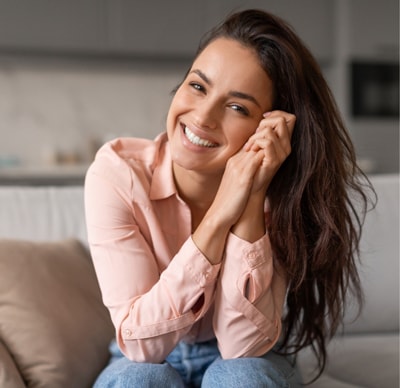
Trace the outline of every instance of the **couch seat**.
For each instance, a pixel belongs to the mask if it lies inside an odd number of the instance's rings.
[[[370,388],[399,388],[399,337],[398,333],[391,333],[385,334],[381,334],[370,334],[337,336],[329,345],[328,350],[329,358],[327,366],[321,378],[309,386],[311,388],[353,388],[357,387]],[[304,352],[299,359],[299,365],[306,383],[313,372],[313,358],[311,352]]]

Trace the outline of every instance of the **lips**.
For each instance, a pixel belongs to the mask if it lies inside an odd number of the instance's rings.
[[[201,138],[193,133],[186,125],[184,128],[184,133],[187,139],[193,144],[197,146],[209,148],[213,148],[218,146],[218,144],[205,139]]]

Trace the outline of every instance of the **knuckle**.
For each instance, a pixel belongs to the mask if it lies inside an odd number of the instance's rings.
[[[275,140],[271,137],[266,137],[264,141],[266,149],[267,148],[269,148],[275,144]]]
[[[287,120],[286,120],[284,116],[281,116],[277,117],[278,126],[279,125],[286,125]]]

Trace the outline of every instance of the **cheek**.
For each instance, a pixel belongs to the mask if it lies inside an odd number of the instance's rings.
[[[184,97],[178,90],[172,100],[169,109],[167,117],[167,120],[176,120],[176,119],[180,114],[184,112],[185,107],[187,104]]]
[[[179,114],[179,106],[177,103],[178,101],[175,96],[171,102],[171,103],[168,111],[166,120],[167,130],[168,135],[170,136],[176,126],[177,120],[177,118]]]
[[[246,125],[237,125],[234,129],[233,126],[229,126],[232,130],[227,133],[228,138],[230,138],[230,143],[237,149],[241,148],[247,141],[255,132],[257,127],[257,125],[253,123],[249,123]]]

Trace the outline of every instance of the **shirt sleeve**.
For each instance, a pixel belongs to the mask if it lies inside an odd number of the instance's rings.
[[[132,172],[126,167],[119,165],[110,168],[111,161],[96,160],[87,172],[85,184],[85,206],[89,245],[104,303],[109,310],[116,330],[116,339],[122,351],[129,359],[139,362],[161,363],[183,336],[189,332],[193,324],[203,317],[213,301],[216,281],[220,265],[212,266],[189,237],[167,267],[162,271],[151,248],[143,236],[135,218],[135,209],[132,203]]]
[[[254,243],[249,243],[230,233],[227,241],[224,259],[216,292],[215,309],[213,321],[213,326],[218,342],[219,349],[223,358],[254,357],[261,356],[270,350],[278,340],[281,332],[281,319],[286,291],[286,281],[278,269],[273,257],[268,233]]]

